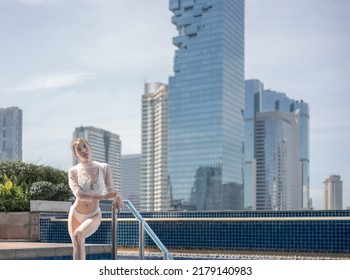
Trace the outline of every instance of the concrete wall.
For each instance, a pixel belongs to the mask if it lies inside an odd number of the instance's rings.
[[[30,203],[30,211],[33,212],[69,212],[70,206],[71,208],[72,202],[70,201],[54,201],[36,200],[31,200]]]
[[[24,240],[37,241],[40,239],[39,232],[39,213],[21,212],[0,212],[0,239],[13,240]]]

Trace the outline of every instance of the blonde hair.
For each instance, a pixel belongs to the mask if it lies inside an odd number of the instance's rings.
[[[77,155],[75,149],[76,146],[81,143],[85,143],[91,150],[91,147],[87,140],[82,138],[78,138],[74,139],[71,143],[71,147],[73,155],[77,157]]]

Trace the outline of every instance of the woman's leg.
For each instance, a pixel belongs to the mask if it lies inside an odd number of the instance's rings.
[[[70,237],[72,241],[73,249],[73,259],[79,259],[78,257],[79,253],[78,255],[79,248],[78,250],[78,245],[75,241],[74,235],[74,231],[78,228],[80,224],[74,216],[72,210],[69,211],[68,220],[68,230]]]
[[[86,220],[80,224],[74,216],[71,210],[68,219],[68,229],[73,245],[73,260],[84,260],[86,256],[85,255],[85,239],[95,233],[99,226],[101,222],[101,212],[99,212],[92,217]]]

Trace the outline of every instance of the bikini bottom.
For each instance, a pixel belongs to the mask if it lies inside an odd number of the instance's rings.
[[[86,220],[92,217],[101,211],[101,210],[102,209],[98,208],[94,211],[88,214],[82,214],[77,211],[73,208],[71,206],[70,210],[73,216],[77,219],[79,223],[82,223]]]

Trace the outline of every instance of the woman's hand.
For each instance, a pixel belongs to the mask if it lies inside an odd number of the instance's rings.
[[[105,199],[113,198],[118,194],[117,191],[113,191],[115,190],[111,191],[104,195],[105,197]]]
[[[115,210],[116,208],[118,212],[119,213],[121,209],[123,204],[123,200],[121,195],[117,193],[115,196],[114,201]]]

